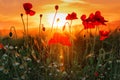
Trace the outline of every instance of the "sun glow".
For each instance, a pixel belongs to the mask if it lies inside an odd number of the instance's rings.
[[[68,14],[62,13],[57,13],[54,23],[53,28],[60,28],[61,29],[64,25],[66,21],[65,19],[67,15]],[[53,19],[55,14],[54,13],[50,13],[50,15],[49,13],[47,19],[49,20],[47,20],[50,25],[52,25]]]

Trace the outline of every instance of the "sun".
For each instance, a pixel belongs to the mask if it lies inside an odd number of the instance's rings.
[[[54,28],[62,28],[64,25],[66,21],[66,19],[65,19],[67,15],[66,13],[57,13],[53,27]],[[47,17],[47,20],[50,26],[51,25],[52,27],[52,24],[55,13],[49,13]]]

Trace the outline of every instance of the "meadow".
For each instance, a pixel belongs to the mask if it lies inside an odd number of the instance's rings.
[[[62,31],[57,30],[52,27],[49,31],[45,31],[45,27],[41,26],[41,22],[40,25],[39,32],[38,34],[33,36],[28,33],[29,27],[24,25],[23,14],[21,14],[21,16],[23,23],[24,29],[23,33],[23,37],[18,38],[16,34],[18,30],[15,30],[15,27],[11,27],[10,31],[8,35],[8,36],[0,37],[0,79],[3,80],[119,80],[120,76],[120,30],[118,26],[114,31],[112,30],[108,32],[104,31],[104,28],[101,32],[99,29],[99,25],[104,25],[105,21],[101,21],[95,18],[94,17],[95,22],[88,18],[86,20],[84,14],[81,18],[84,23],[83,24],[84,28],[80,30],[74,31],[72,31],[72,20],[77,19],[75,13],[72,13],[68,15],[67,20],[70,20],[69,26],[69,30],[65,31],[65,25],[62,30]],[[28,14],[32,15],[34,14],[33,10],[32,13],[29,11],[25,14],[30,15]],[[55,6],[56,11],[55,15],[57,14],[58,6]],[[102,16],[99,13],[99,17],[96,17],[101,19]],[[40,14],[40,22],[41,20],[42,14],[41,16]],[[92,32],[93,28],[95,30]],[[53,18],[53,22],[54,24],[54,20]],[[92,18],[93,20],[93,15]]]

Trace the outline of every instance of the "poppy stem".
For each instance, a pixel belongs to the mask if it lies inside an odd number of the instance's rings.
[[[57,12],[57,10],[56,10],[53,20],[51,30],[52,33],[54,23],[55,21],[56,16]]]
[[[26,35],[25,23],[23,17],[23,15],[21,15],[21,17],[24,29],[24,35]]]
[[[70,23],[69,29],[70,35],[72,31],[71,32],[72,21],[72,19]]]
[[[64,31],[66,27],[66,24],[68,24],[68,28],[70,26],[69,22],[66,22],[63,27],[62,30]]]
[[[39,36],[41,32],[41,24],[42,16],[40,16],[40,20],[39,27]]]
[[[27,15],[27,30],[26,33],[28,37],[28,13]]]
[[[41,32],[41,17],[40,19],[39,30],[39,36]]]

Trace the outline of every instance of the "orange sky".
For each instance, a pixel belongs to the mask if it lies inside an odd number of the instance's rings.
[[[30,16],[29,19],[29,28],[38,28],[39,24],[39,15],[42,14],[43,14],[42,21],[42,25],[43,23],[45,27],[51,27],[51,24],[49,23],[52,23],[53,16],[55,12],[54,6],[57,5],[59,6],[58,14],[57,17],[60,18],[60,24],[58,25],[62,26],[66,21],[65,20],[65,16],[69,13],[76,12],[79,19],[73,21],[73,25],[80,24],[81,24],[80,16],[83,14],[86,14],[87,16],[91,13],[93,12],[93,13],[98,10],[100,10],[102,14],[109,22],[114,21],[120,21],[120,0],[0,0],[0,30],[4,29],[8,29],[12,26],[15,26],[18,30],[19,28],[23,29],[22,21],[20,15],[22,12],[24,15],[24,19],[26,22],[26,17],[25,12],[23,8],[23,3],[28,2],[32,3],[33,7],[32,10],[33,10],[37,13],[33,16]]]

